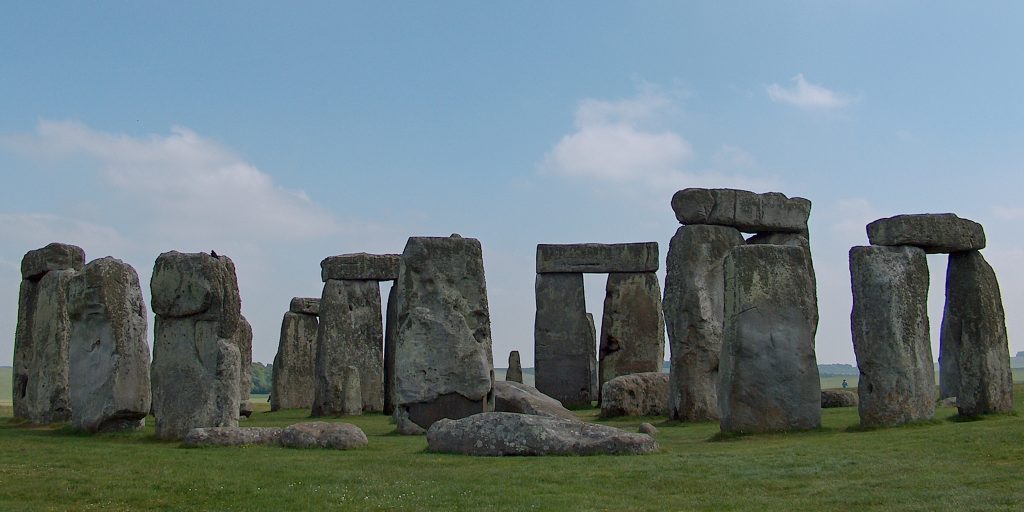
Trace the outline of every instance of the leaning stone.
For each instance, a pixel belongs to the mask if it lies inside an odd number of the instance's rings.
[[[325,284],[328,280],[353,280],[392,281],[398,278],[400,262],[400,255],[394,254],[382,254],[354,253],[325,258],[321,263],[322,273],[322,280]]]
[[[42,248],[30,251],[25,254],[21,263],[22,279],[36,281],[48,272],[59,270],[72,270],[77,271],[82,269],[85,262],[85,255],[83,249],[73,245],[57,243],[52,243]]]
[[[601,417],[607,418],[622,416],[659,416],[667,414],[669,387],[669,374],[661,372],[646,372],[619,376],[605,383],[602,389],[601,400]]]
[[[282,430],[280,437],[280,445],[290,448],[329,448],[339,450],[345,450],[365,447],[369,444],[367,437],[359,427],[346,423],[307,422],[290,425]]]
[[[289,305],[289,311],[295,313],[311,315],[319,315],[320,305],[321,298],[293,297]]]
[[[240,315],[240,299],[235,267],[231,259],[225,256],[212,256],[206,253],[182,253],[171,251],[162,254],[157,258],[151,279],[152,307],[154,313],[165,318],[187,318],[216,321],[217,335],[228,340],[233,336],[238,326]]]
[[[807,223],[811,208],[811,201],[798,197],[789,198],[783,194],[774,192],[760,194],[743,190],[688,188],[674,193],[671,203],[677,219],[682,225],[709,224],[734,227],[743,232],[782,232],[803,233],[807,231]]]
[[[239,402],[240,406],[239,415],[246,418],[250,417],[253,411],[252,406],[249,401],[251,395],[252,381],[252,349],[253,333],[251,325],[244,316],[240,316],[238,329],[232,339],[240,351],[241,362],[239,376]]]
[[[725,259],[725,303],[724,338],[721,359],[719,397],[720,427],[723,432],[751,433],[820,428],[820,384],[814,348],[818,314],[812,280],[808,272],[805,252],[801,248],[773,245],[747,245],[733,248]]]
[[[633,373],[660,372],[664,362],[665,328],[659,280],[653,272],[639,273],[611,273],[608,277],[601,330],[601,339],[599,353],[599,376],[601,385],[616,377]]]
[[[596,400],[597,390],[592,387],[592,370],[596,364],[595,352],[596,338],[587,317],[584,294],[583,275],[579,273],[548,273],[537,274],[535,283],[536,309],[534,330],[535,338],[535,381],[537,390],[569,407],[590,406],[592,400]]]
[[[273,363],[272,373],[271,410],[302,408],[309,409],[313,406],[315,387],[315,372],[316,340],[318,321],[315,315],[286,312],[283,318],[278,350]]]
[[[246,446],[279,444],[283,428],[273,427],[206,427],[204,428],[193,428],[186,434],[183,440],[184,447],[193,448],[209,446]]]
[[[72,425],[75,429],[94,432],[135,430],[142,427],[151,407],[150,352],[147,337],[147,311],[137,273],[129,264],[111,257],[91,261],[70,280],[68,287],[68,313],[71,325],[69,348],[70,369],[69,380]]]
[[[913,247],[859,246],[849,251],[853,299],[851,319],[853,342],[860,375],[858,386],[859,412],[862,426],[889,426],[933,418],[934,412],[935,386],[927,310],[929,272],[924,250]]]
[[[645,434],[652,436],[658,432],[658,430],[653,424],[645,422],[640,424],[638,429],[638,433]]]
[[[427,432],[428,451],[479,456],[536,455],[634,455],[656,453],[659,448],[655,440],[649,435],[629,433],[613,427],[571,420],[502,412],[489,412],[475,415],[458,420],[444,419],[435,422]]]
[[[986,246],[986,238],[983,227],[979,224],[951,213],[943,214],[927,214],[899,215],[874,221],[866,226],[869,241],[872,245],[891,246],[912,246],[921,248],[930,254],[980,250]]]
[[[508,412],[553,417],[576,420],[576,415],[562,406],[560,402],[542,393],[532,386],[512,381],[496,381],[494,389],[495,399],[495,412]]]
[[[384,409],[383,356],[383,325],[379,285],[377,281],[361,280],[339,280],[331,279],[325,283],[321,305],[317,340],[316,377],[316,392],[313,410],[314,416],[348,414],[353,414],[351,404],[346,403],[345,397],[348,390],[343,381],[347,367],[354,367],[358,373],[362,411],[378,412]]]
[[[657,242],[645,242],[641,243],[601,244],[592,243],[584,244],[537,244],[536,266],[538,273],[599,273],[622,272],[656,272],[659,267],[659,255]]]
[[[669,418],[684,421],[710,421],[719,419],[718,398],[719,364],[723,335],[724,309],[724,258],[732,248],[744,244],[743,236],[733,227],[705,225],[680,226],[671,241],[667,259],[663,309],[671,350],[671,362],[668,410]]]
[[[829,408],[850,407],[858,405],[857,395],[851,391],[841,390],[821,390],[821,408]]]
[[[519,351],[511,351],[509,355],[508,368],[506,373],[505,380],[514,382],[523,383],[523,376]]]
[[[954,356],[940,359],[940,367],[945,370],[947,366],[956,365],[954,370],[942,371],[942,376],[958,378],[952,396],[956,396],[959,414],[963,416],[1011,412],[1013,408],[1013,378],[1010,366],[1008,340],[1001,294],[995,273],[979,251],[950,254],[947,268],[945,308],[941,330],[941,353]]]

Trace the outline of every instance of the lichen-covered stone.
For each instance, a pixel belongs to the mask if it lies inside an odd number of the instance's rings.
[[[866,226],[869,241],[872,245],[891,246],[912,246],[921,248],[927,253],[950,253],[983,249],[986,245],[986,239],[983,227],[979,224],[951,213],[943,214],[923,214],[901,215],[875,220]]]
[[[389,281],[398,279],[400,254],[381,254],[353,253],[329,257],[321,261],[322,275],[322,280],[325,284],[328,280],[358,280]]]
[[[368,445],[368,440],[364,432],[357,426],[346,423],[306,422],[291,425],[283,429],[280,436],[280,445],[291,448],[328,448],[338,450],[346,450],[364,447]]]
[[[683,225],[708,224],[735,227],[741,231],[754,233],[761,232],[784,232],[803,233],[807,231],[807,223],[811,208],[811,201],[797,197],[789,198],[783,194],[774,192],[760,194],[748,191],[732,189],[719,189],[687,188],[677,192],[672,196],[671,204],[678,221]]]
[[[850,391],[844,390],[821,390],[821,408],[832,408],[857,406],[858,402],[856,394]]]
[[[320,303],[321,298],[292,297],[289,306],[289,311],[293,313],[312,315],[319,315]]]
[[[316,391],[313,409],[314,416],[327,415],[352,414],[351,407],[345,400],[347,388],[343,383],[347,367],[356,368],[360,385],[361,411],[378,412],[384,409],[384,387],[383,326],[379,285],[377,281],[363,280],[339,280],[331,279],[325,283],[321,304],[317,339],[316,378]]]
[[[582,273],[548,273],[537,275],[535,284],[536,308],[534,331],[535,337],[535,381],[537,390],[569,407],[589,406],[592,400],[596,399],[597,390],[592,388],[592,370],[595,365],[595,336],[587,317]]]
[[[557,400],[542,393],[534,387],[517,382],[507,381],[496,381],[494,389],[495,401],[495,412],[510,412],[543,416],[556,417],[575,420],[577,416],[567,409]]]
[[[22,279],[36,281],[48,272],[58,270],[72,270],[77,271],[83,268],[85,261],[84,250],[77,246],[59,243],[51,243],[44,247],[27,252],[22,259],[21,266]]]
[[[240,299],[235,268],[232,260],[225,256],[215,256],[205,253],[182,253],[171,251],[162,254],[157,258],[151,279],[152,307],[155,314],[167,318],[182,318],[189,317],[195,320],[214,320],[217,324],[217,336],[230,340],[237,329],[240,316]]]
[[[604,305],[599,353],[599,377],[601,385],[618,376],[636,373],[661,371],[664,362],[665,328],[659,280],[653,272],[638,273],[611,273],[608,278]]]
[[[315,372],[316,340],[318,325],[317,316],[310,314],[302,314],[289,311],[284,314],[278,350],[273,363],[272,376],[273,381],[270,399],[272,412],[282,409],[310,409],[313,404],[315,389]]]
[[[193,448],[209,446],[239,446],[272,445],[279,444],[283,429],[278,427],[205,427],[191,429],[185,436],[183,440],[183,446]]]
[[[661,372],[646,372],[619,376],[605,383],[602,389],[601,398],[601,416],[605,418],[624,416],[656,416],[667,415],[668,409],[669,381],[669,374]]]

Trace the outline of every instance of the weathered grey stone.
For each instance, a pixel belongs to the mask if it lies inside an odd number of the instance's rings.
[[[821,408],[827,408],[850,407],[858,405],[857,395],[851,391],[841,390],[821,390]]]
[[[151,279],[152,307],[155,314],[167,318],[182,318],[189,317],[195,320],[214,320],[217,324],[217,336],[229,340],[236,331],[240,316],[240,299],[235,267],[231,259],[225,256],[212,256],[206,253],[182,253],[171,251],[162,254],[157,258]]]
[[[925,253],[922,249],[908,246],[893,247],[861,246],[850,249],[850,265],[853,299],[851,322],[853,342],[859,370],[858,396],[861,424],[865,426],[888,426],[932,418],[934,414],[935,387],[927,311],[929,275]]]
[[[709,224],[734,227],[745,232],[790,232],[799,233],[806,232],[811,206],[810,200],[798,197],[789,198],[783,194],[774,192],[760,194],[742,190],[722,189],[687,188],[674,193],[671,203],[677,219],[682,225]]]
[[[941,330],[941,353],[948,356],[940,359],[941,377],[957,379],[952,396],[956,396],[959,414],[963,416],[1011,412],[1013,408],[1013,385],[1005,317],[999,286],[995,273],[979,251],[951,253],[947,267],[945,308]],[[945,369],[955,364],[955,371]]]
[[[316,340],[318,325],[318,320],[315,315],[290,312],[284,313],[278,350],[273,363],[272,376],[273,381],[270,399],[272,411],[297,408],[310,409],[313,405],[315,389],[315,372]]]
[[[509,355],[508,368],[506,372],[505,379],[507,381],[522,383],[523,381],[523,374],[521,364],[519,351],[511,351]]]
[[[85,255],[83,249],[73,245],[58,243],[51,243],[44,247],[27,252],[22,259],[21,266],[22,279],[37,281],[48,272],[58,270],[81,270],[85,262]]]
[[[759,233],[747,239],[746,243],[750,245],[778,245],[798,247],[805,251],[806,260],[808,264],[808,271],[816,288],[816,276],[813,265],[813,261],[808,237],[806,232],[802,233]]]
[[[606,244],[589,243],[585,244],[538,244],[536,265],[538,273],[599,273],[622,272],[653,272],[659,269],[658,243],[654,242]]]
[[[584,294],[583,275],[579,273],[548,273],[537,274],[535,283],[536,303],[535,328],[535,382],[538,390],[569,407],[589,406],[592,400],[596,399],[597,390],[593,388],[591,374],[595,364],[595,338],[587,317]]]
[[[252,406],[249,401],[251,395],[252,381],[252,349],[253,333],[251,325],[244,316],[240,316],[238,327],[232,339],[238,348],[241,359],[239,378],[239,416],[248,418],[253,413]]]
[[[204,427],[191,429],[182,440],[185,447],[192,448],[211,446],[236,446],[269,445],[279,444],[283,429],[278,427]]]
[[[650,423],[645,422],[640,424],[638,428],[638,432],[642,434],[646,434],[652,436],[658,432],[658,429],[654,425]]]
[[[26,279],[21,282],[18,319],[15,336],[13,390],[13,402],[14,416],[37,424],[44,424],[69,421],[71,417],[71,406],[69,392],[69,344],[71,329],[67,308],[67,292],[70,281],[77,271],[71,270],[56,270],[47,272],[36,281]]]
[[[669,374],[661,372],[647,372],[619,376],[603,384],[601,396],[601,416],[606,418],[622,416],[656,416],[667,415],[668,409],[669,381]]]
[[[875,220],[866,226],[869,241],[872,245],[891,246],[912,246],[921,248],[927,253],[950,253],[983,249],[986,245],[986,239],[983,227],[979,224],[951,213],[943,214],[924,214],[902,215]]]
[[[384,341],[384,413],[390,415],[394,413],[396,388],[395,383],[395,350],[397,323],[397,283],[392,283],[388,296],[385,314]]]
[[[311,315],[319,315],[320,305],[320,298],[293,297],[289,305],[289,312]]]
[[[68,284],[68,312],[71,329],[69,345],[69,381],[72,427],[91,432],[132,430],[142,427],[151,407],[150,354],[147,338],[147,311],[137,273],[129,264],[111,257],[91,261]]]
[[[428,451],[481,456],[532,455],[632,455],[655,453],[659,448],[653,438],[647,435],[630,433],[612,427],[571,420],[502,412],[488,412],[457,420],[443,419],[434,423],[427,432]]]
[[[317,384],[311,416],[315,417],[326,416],[336,416],[359,415],[364,412],[359,368],[349,365],[328,367],[324,373],[318,365],[316,380]]]
[[[586,360],[589,368],[590,382],[590,397],[596,400],[600,390],[599,375],[599,370],[597,362],[598,352],[597,353],[598,335],[593,314],[588,312],[586,315],[588,331],[588,339]],[[583,405],[589,406],[589,402]]]
[[[363,431],[357,426],[346,423],[308,422],[291,425],[284,428],[280,436],[280,445],[291,448],[329,448],[339,450],[345,450],[364,447],[368,445],[368,440]]]
[[[801,248],[775,245],[747,245],[733,248],[725,258],[725,304],[724,337],[720,365],[719,407],[721,431],[751,433],[790,430],[820,428],[820,384],[814,349],[814,342],[818,319],[813,282],[808,272],[805,252]]]
[[[534,387],[517,382],[507,381],[496,381],[494,389],[495,401],[495,412],[509,412],[561,418],[576,420],[576,415],[563,407],[561,403],[555,399],[543,394]]]
[[[636,373],[661,371],[664,362],[665,326],[659,281],[653,272],[639,273],[611,273],[608,278],[604,303],[599,354],[599,377],[601,385],[618,376]]]
[[[325,258],[321,263],[322,273],[322,280],[325,284],[328,280],[357,280],[392,281],[398,279],[400,255],[394,254],[382,254],[354,253]]]
[[[671,362],[668,410],[669,418],[684,421],[710,421],[719,419],[718,399],[719,361],[723,337],[724,307],[724,258],[732,248],[744,244],[743,237],[737,229],[725,226],[701,225],[680,226],[671,240],[666,265],[666,276],[663,308],[671,351]]]
[[[447,238],[412,237],[408,241],[403,254],[398,284],[396,346],[395,351],[396,421],[405,418],[423,428],[427,428],[440,418],[460,418],[471,414],[493,410],[493,384],[494,380],[490,321],[481,246],[478,240],[454,236]]]
[[[371,280],[331,280],[325,284],[321,301],[317,342],[316,375],[316,392],[313,410],[314,416],[348,414],[344,411],[351,409],[342,398],[348,389],[342,384],[346,367],[356,367],[361,388],[362,411],[374,412],[382,411],[384,407],[383,358],[383,325],[379,284]]]

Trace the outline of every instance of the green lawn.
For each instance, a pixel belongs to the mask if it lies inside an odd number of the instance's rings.
[[[814,432],[750,436],[715,442],[717,423],[666,425],[663,418],[631,418],[602,422],[633,431],[642,420],[659,424],[660,453],[647,456],[611,457],[480,458],[425,453],[425,438],[398,436],[383,415],[370,415],[346,419],[362,428],[371,440],[368,448],[354,451],[292,450],[276,447],[183,449],[177,443],[154,440],[151,427],[141,433],[86,436],[61,428],[23,428],[6,418],[0,420],[0,510],[320,510],[324,509],[497,510],[1017,510],[1024,508],[1024,416],[998,416],[970,422],[950,421],[956,410],[940,408],[934,422],[892,429],[858,431],[856,408],[823,410],[824,428]],[[305,411],[267,412],[267,402],[256,400],[257,411],[245,426],[281,426],[305,420]],[[1016,386],[1017,412],[1024,411],[1024,386]],[[580,411],[581,418],[596,422],[596,410]],[[10,416],[10,406],[0,408],[0,416]]]
[[[0,367],[0,406],[10,406],[12,402],[12,391],[13,367]]]

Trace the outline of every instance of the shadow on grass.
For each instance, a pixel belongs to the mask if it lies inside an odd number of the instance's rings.
[[[1019,417],[1018,413],[1014,410],[1007,413],[997,413],[973,415],[960,415],[959,413],[951,415],[945,418],[945,422],[958,423],[968,423],[987,420],[990,419],[996,419],[1010,417]]]
[[[943,420],[934,419],[922,420],[889,426],[875,425],[863,425],[859,424],[847,427],[843,431],[850,433],[862,433],[896,429],[914,429],[931,427],[943,424]]]

